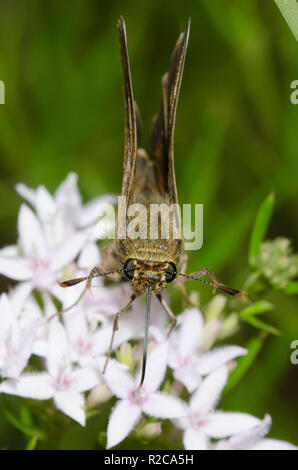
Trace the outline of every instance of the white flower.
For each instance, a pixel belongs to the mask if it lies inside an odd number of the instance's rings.
[[[190,450],[204,450],[208,448],[210,438],[217,439],[233,435],[237,433],[246,431],[259,424],[260,420],[248,414],[233,412],[213,411],[219,398],[222,390],[226,383],[228,374],[226,366],[223,366],[204,379],[196,392],[190,398],[187,416],[184,418],[176,420],[176,424],[184,430],[183,441],[185,449]]]
[[[92,240],[99,233],[103,235],[111,230],[111,226],[105,227],[99,220],[102,216],[105,210],[105,204],[116,204],[117,201],[114,195],[107,195],[95,198],[83,206],[77,183],[78,176],[74,173],[70,173],[57,189],[53,197],[44,186],[40,185],[36,190],[34,190],[21,183],[16,186],[17,192],[29,202],[35,209],[43,225],[48,243],[51,247],[55,247],[78,230],[85,229]]]
[[[0,302],[0,374],[2,377],[13,378],[17,378],[26,366],[31,355],[37,330],[40,325],[40,320],[33,321],[26,329],[21,329],[16,313],[7,295],[5,293],[1,295]]]
[[[30,373],[23,373],[18,380],[7,380],[1,383],[0,388],[0,392],[31,398],[43,400],[53,398],[56,407],[82,425],[85,425],[84,395],[81,393],[92,388],[100,382],[99,376],[93,369],[87,368],[73,368],[70,362],[67,339],[63,326],[57,321],[52,321],[50,325],[48,348],[47,364],[48,372]]]
[[[207,352],[202,353],[202,348],[204,344],[204,323],[202,315],[196,307],[185,311],[185,313],[178,318],[181,323],[179,331],[173,332],[170,342],[169,365],[173,370],[175,378],[186,386],[189,392],[193,392],[198,387],[201,382],[201,377],[210,373],[236,357],[247,354],[247,350],[238,346],[225,346],[219,347]]]
[[[263,438],[268,432],[271,426],[271,417],[267,414],[261,422],[249,430],[240,433],[233,436],[228,439],[224,440],[220,440],[216,445],[216,450],[298,450],[298,447],[288,442],[275,439]]]
[[[42,226],[36,215],[27,205],[23,204],[20,210],[18,220],[18,229],[21,248],[23,256],[0,256],[0,273],[12,279],[23,281],[30,281],[31,288],[36,288],[41,291],[45,290],[55,292],[56,285],[61,269],[73,262],[79,252],[82,248],[86,241],[86,235],[81,233],[77,233],[71,236],[56,248],[50,249],[45,238]]]
[[[186,411],[185,404],[181,400],[166,393],[157,391],[165,375],[167,363],[168,344],[164,343],[155,347],[148,358],[147,371],[145,382],[140,389],[138,388],[140,379],[139,373],[136,379],[123,370],[123,366],[117,366],[116,361],[112,361],[108,364],[104,379],[111,390],[121,399],[117,402],[110,415],[107,433],[107,448],[114,447],[126,437],[137,424],[143,412],[150,416],[161,418],[175,418],[185,415]]]

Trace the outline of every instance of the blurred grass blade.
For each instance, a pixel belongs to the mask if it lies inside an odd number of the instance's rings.
[[[288,25],[295,37],[298,42],[298,4],[296,0],[275,0],[275,2],[279,8]]]
[[[252,326],[263,331],[270,333],[274,335],[279,335],[281,334],[279,330],[271,325],[268,324],[259,319],[254,316],[250,316],[242,318],[243,320],[244,321]]]
[[[30,438],[25,449],[26,450],[34,450],[38,441],[38,435],[36,434]]]
[[[41,430],[38,429],[34,426],[30,426],[21,422],[21,420],[14,415],[5,405],[3,399],[1,401],[4,414],[7,420],[8,421],[16,428],[21,431],[25,435],[29,437],[33,437],[36,436],[40,439],[45,440],[46,438],[45,433]]]
[[[228,381],[225,387],[223,392],[224,394],[233,388],[237,384],[247,371],[252,364],[256,358],[263,345],[264,341],[266,337],[266,333],[261,333],[254,338],[250,340],[246,346],[246,349],[248,349],[248,355],[240,357],[237,361],[237,365],[234,370],[230,373]]]
[[[273,309],[274,305],[271,303],[265,300],[255,301],[252,305],[249,305],[240,311],[239,312],[239,316],[242,318],[246,318],[254,315],[258,315],[269,311]]]
[[[256,268],[256,261],[260,246],[265,236],[270,220],[273,211],[274,203],[274,194],[272,191],[263,202],[260,207],[258,211],[252,233],[250,240],[249,251],[249,263],[252,268]]]
[[[298,294],[298,281],[291,281],[293,282],[289,282],[284,291],[285,293],[290,294]]]

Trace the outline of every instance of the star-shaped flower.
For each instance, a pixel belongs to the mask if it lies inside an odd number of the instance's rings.
[[[176,420],[176,424],[184,430],[183,437],[183,441],[185,449],[190,450],[204,450],[208,448],[210,438],[218,439],[246,431],[260,424],[260,420],[248,414],[235,412],[213,411],[220,397],[221,392],[226,383],[228,375],[226,366],[223,366],[205,378],[198,389],[190,399],[186,418]]]
[[[23,204],[20,210],[18,220],[18,229],[21,249],[21,253],[16,256],[10,256],[4,255],[0,256],[0,273],[12,279],[20,281],[30,281],[31,288],[36,288],[42,291],[51,291],[55,293],[56,284],[61,270],[74,260],[86,242],[86,235],[82,233],[75,233],[57,247],[52,249],[48,246],[42,225],[36,215],[27,205]]]
[[[239,356],[247,354],[247,350],[241,347],[229,345],[215,348],[207,352],[202,352],[201,349],[204,342],[204,322],[201,312],[196,308],[186,310],[184,314],[178,317],[181,325],[179,331],[173,332],[170,342],[169,365],[173,370],[175,379],[184,384],[190,393],[198,387],[201,382],[201,377],[210,373],[229,361]]]
[[[1,383],[0,388],[0,392],[31,398],[43,400],[53,398],[57,408],[84,426],[85,422],[84,397],[82,392],[89,390],[100,382],[99,374],[90,368],[83,368],[73,367],[70,361],[67,339],[64,328],[58,321],[52,321],[50,327],[48,345],[47,368],[48,372],[28,373],[21,374],[18,380],[7,380]]]
[[[109,387],[120,400],[116,404],[111,413],[107,431],[107,448],[114,447],[126,437],[137,424],[141,416],[142,412],[150,416],[161,418],[175,418],[185,415],[186,411],[186,407],[183,401],[175,397],[163,392],[157,391],[165,375],[167,364],[168,344],[165,342],[155,347],[149,356],[147,367],[147,375],[145,379],[145,383],[139,388],[140,375],[134,378],[120,366],[115,361],[111,361],[108,365],[104,378]]]

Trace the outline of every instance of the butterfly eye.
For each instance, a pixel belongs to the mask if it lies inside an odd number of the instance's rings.
[[[131,258],[129,258],[124,264],[124,273],[125,277],[129,280],[132,280],[134,276],[135,266],[135,260]]]
[[[171,262],[169,262],[167,268],[165,275],[166,279],[167,284],[168,283],[172,282],[175,278],[177,274],[177,269],[175,264]]]

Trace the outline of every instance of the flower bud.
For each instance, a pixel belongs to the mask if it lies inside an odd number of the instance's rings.
[[[147,441],[153,440],[161,434],[162,430],[161,426],[161,422],[151,422],[144,425],[138,433],[138,437]]]
[[[205,310],[205,315],[206,321],[210,320],[219,316],[223,311],[227,301],[227,299],[224,295],[220,294],[219,294],[215,296],[214,296],[212,300],[208,303],[207,307]]]
[[[132,345],[131,347],[130,343],[126,342],[127,343],[123,343],[117,352],[116,355],[118,361],[130,367],[133,365],[134,359]]]
[[[106,384],[102,383],[103,384],[96,385],[90,392],[87,398],[86,404],[88,410],[94,408],[99,405],[106,402],[112,398],[113,394]]]

